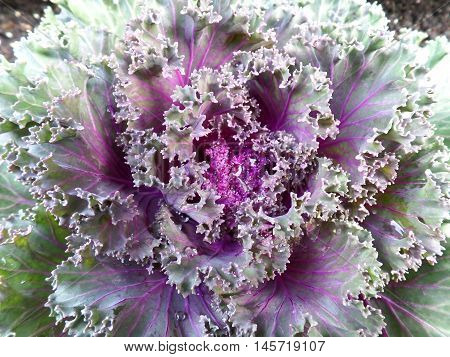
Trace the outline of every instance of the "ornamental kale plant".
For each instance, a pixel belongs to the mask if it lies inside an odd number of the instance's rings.
[[[449,211],[449,91],[450,45],[444,36],[428,42],[424,34],[416,31],[391,32],[381,7],[361,0],[141,0],[53,0],[62,10],[57,14],[48,9],[40,25],[14,46],[16,62],[0,61],[0,138],[2,155],[0,189],[0,334],[23,336],[437,336],[450,335],[450,308]]]

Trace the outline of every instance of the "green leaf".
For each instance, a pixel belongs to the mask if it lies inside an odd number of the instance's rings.
[[[7,240],[0,245],[0,335],[5,336],[11,335],[20,336],[52,336],[59,335],[60,331],[55,325],[55,319],[50,317],[50,310],[44,306],[52,290],[51,285],[46,280],[59,263],[65,258],[65,245],[64,241],[68,231],[58,226],[50,214],[41,209],[35,209],[34,218],[28,222],[29,226],[28,230],[9,236]],[[19,224],[24,222],[15,222]]]
[[[0,162],[0,219],[4,219],[11,215],[16,213],[20,210],[32,207],[34,203],[26,187],[25,187],[19,182],[15,176],[7,171],[7,164],[4,162]]]
[[[52,2],[57,4],[63,8],[63,14],[71,17],[78,21],[83,25],[101,29],[106,29],[111,32],[120,36],[123,36],[126,24],[133,18],[137,16],[140,2],[139,0],[85,0],[81,1],[77,0],[52,0]]]
[[[436,127],[436,133],[444,138],[444,141],[447,146],[450,146],[450,107],[449,103],[450,99],[450,74],[449,70],[450,64],[450,42],[444,37],[440,37],[435,40],[430,42],[424,50],[429,51],[428,65],[431,69],[430,72],[431,82],[434,86],[434,100],[436,101],[431,108],[433,114],[430,120]]]
[[[394,184],[389,186],[385,192],[376,196],[377,202],[369,210],[370,214],[362,225],[373,234],[375,246],[380,255],[380,260],[383,264],[383,268],[391,274],[393,278],[402,280],[405,272],[409,269],[417,270],[424,258],[431,262],[435,260],[436,255],[441,255],[442,249],[441,243],[444,239],[444,235],[441,229],[442,224],[450,218],[448,210],[448,203],[442,191],[448,188],[450,180],[446,175],[448,171],[448,156],[445,151],[445,146],[434,140],[430,140],[424,145],[422,150],[417,153],[405,155],[400,162],[400,167]]]
[[[445,246],[446,250],[444,254],[433,267],[427,264],[421,267],[418,272],[412,272],[407,275],[407,280],[403,282],[392,282],[381,295],[380,299],[376,300],[374,305],[382,309],[384,315],[387,323],[386,329],[389,336],[411,336],[415,337],[426,336],[450,336],[450,239]]]

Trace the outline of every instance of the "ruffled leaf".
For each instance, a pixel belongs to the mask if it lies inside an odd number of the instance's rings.
[[[440,37],[425,46],[425,51],[428,52],[428,57],[427,66],[431,69],[429,74],[431,79],[431,82],[434,87],[434,96],[433,98],[435,102],[431,107],[433,114],[429,120],[436,126],[436,133],[444,138],[446,146],[450,146],[450,109],[448,103],[449,98],[448,95],[450,88],[450,77],[448,69],[450,65],[450,45],[449,40],[443,37]]]
[[[254,5],[231,0],[212,1],[199,6],[189,2],[161,0],[153,0],[146,3],[139,18],[132,22],[127,29],[123,52],[123,59],[118,66],[117,74],[120,80],[117,90],[121,109],[120,119],[129,121],[129,126],[141,129],[153,129],[160,132],[163,119],[163,113],[176,103],[171,97],[175,89],[189,84],[194,71],[205,67],[217,69],[228,62],[236,51],[257,48],[269,40],[270,34],[261,32],[262,15],[253,9]],[[158,35],[165,34],[164,38]]]
[[[13,46],[17,62],[0,61],[0,152],[5,161],[0,179],[0,247],[9,259],[0,262],[7,283],[0,282],[0,303],[8,326],[0,325],[3,333],[52,335],[61,330],[43,327],[47,316],[32,319],[12,301],[43,310],[42,299],[51,293],[43,283],[48,271],[67,257],[42,237],[52,235],[39,217],[48,216],[54,236],[67,236],[68,258],[53,271],[53,293],[47,303],[65,333],[76,336],[123,335],[143,336],[260,335],[378,335],[384,326],[382,314],[370,304],[382,290],[390,273],[395,288],[424,262],[434,263],[442,253],[443,225],[449,221],[449,153],[438,133],[446,139],[447,95],[444,72],[447,61],[448,41],[442,38],[424,43],[424,34],[409,30],[394,37],[380,6],[361,0],[270,0],[262,2],[231,0],[98,0],[54,0],[63,8],[57,15],[49,8],[38,28]],[[438,306],[428,311],[434,335],[446,321]],[[388,289],[378,303],[385,311],[401,305]],[[14,278],[29,275],[34,301]],[[401,326],[417,334],[433,334],[423,329],[425,317],[418,327]],[[48,211],[32,211],[33,199]],[[395,318],[387,314],[393,330],[398,330]],[[445,288],[436,284],[432,286],[445,296]],[[421,310],[426,308],[403,291]],[[67,230],[58,228],[50,215]],[[11,264],[20,267],[12,274]]]
[[[377,203],[369,209],[371,213],[362,225],[371,232],[374,238],[374,244],[380,254],[380,261],[384,264],[383,268],[391,273],[394,279],[403,279],[405,272],[409,269],[416,270],[421,265],[421,261],[424,257],[430,262],[434,262],[436,255],[442,255],[442,249],[441,242],[445,239],[441,227],[444,222],[449,219],[449,204],[440,187],[448,187],[449,183],[448,178],[444,178],[444,183],[434,178],[449,171],[446,165],[447,158],[441,156],[442,150],[446,149],[437,142],[430,141],[419,153],[406,155],[400,163],[400,168],[395,183],[387,188],[385,192],[377,197]]]
[[[71,328],[73,322],[80,319],[85,321],[83,335],[153,336],[201,336],[226,327],[221,313],[214,305],[211,295],[204,287],[196,288],[195,294],[184,298],[176,292],[176,288],[169,285],[166,276],[158,272],[150,273],[145,267],[108,258],[95,258],[89,256],[77,267],[68,261],[59,266],[53,273],[53,285],[56,291],[50,296],[48,304],[59,319],[66,319],[66,330],[72,334],[80,334],[80,330]],[[107,318],[93,320],[90,316],[102,316]]]
[[[336,123],[329,107],[329,102],[332,96],[332,92],[329,87],[330,83],[324,73],[309,65],[293,66],[293,59],[275,50],[262,49],[251,53],[237,53],[231,65],[237,68],[239,76],[243,76],[244,85],[249,88],[249,93],[258,103],[261,109],[258,120],[272,131],[285,131],[294,135],[299,142],[315,147],[317,146],[316,140],[335,136],[337,132]]]
[[[94,0],[90,0],[81,2],[74,0],[51,0],[63,9],[63,15],[73,17],[84,25],[95,27],[102,29],[106,29],[118,35],[123,35],[127,22],[138,14],[140,0],[134,0],[117,1],[103,0],[98,1]]]
[[[376,39],[362,51],[352,48],[346,53],[344,58],[332,66],[332,88],[334,92],[330,105],[333,113],[339,122],[339,133],[335,140],[326,140],[320,147],[320,153],[334,160],[350,173],[352,182],[357,186],[362,184],[368,170],[363,166],[371,164],[365,161],[365,156],[378,156],[382,151],[382,146],[374,140],[381,133],[385,133],[390,129],[395,111],[406,103],[406,89],[408,82],[405,72],[407,67],[413,60],[414,54],[411,49],[400,43],[378,43]]]
[[[450,336],[450,277],[450,244],[447,242],[445,246],[446,250],[443,256],[439,258],[437,264],[433,265],[426,264],[420,268],[417,272],[412,272],[407,275],[407,280],[402,282],[393,282],[389,284],[381,295],[381,298],[376,300],[373,305],[382,309],[387,324],[386,329],[388,336],[406,336],[411,337],[434,336]]]
[[[46,279],[50,276],[52,271],[61,260],[65,259],[65,241],[68,231],[58,226],[54,219],[40,207],[33,214],[34,218],[24,217],[24,223],[15,222],[14,227],[25,224],[29,226],[20,232],[16,231],[8,234],[5,241],[0,245],[0,335],[31,336],[58,336],[61,332],[57,326],[54,318],[50,317],[50,310],[44,306],[52,290],[51,285]]]
[[[377,335],[383,326],[383,320],[378,311],[365,305],[359,298],[373,295],[383,284],[376,252],[372,246],[370,234],[352,223],[324,224],[317,232],[303,240],[291,257],[287,270],[272,281],[267,282],[254,289],[241,291],[230,298],[237,310],[231,318],[234,326],[246,333],[254,333],[259,336],[288,336],[309,334],[310,327],[315,326],[312,333],[326,336]]]
[[[175,217],[171,215],[167,208],[163,207],[159,215],[160,227],[159,231],[164,238],[162,245],[158,250],[161,256],[163,269],[167,275],[169,283],[175,285],[180,294],[184,296],[194,293],[196,288],[203,282],[212,289],[219,286],[225,289],[235,288],[241,284],[244,278],[242,271],[249,263],[249,254],[245,252],[240,244],[229,237],[213,243],[204,242],[202,235],[195,233],[195,226],[192,222],[174,221]]]
[[[0,162],[0,219],[6,218],[11,215],[16,213],[20,210],[26,209],[35,205],[27,188],[20,183],[15,176],[7,171],[7,163],[3,162]]]

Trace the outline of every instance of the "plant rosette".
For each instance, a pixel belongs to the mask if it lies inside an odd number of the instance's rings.
[[[446,238],[449,234],[449,41],[443,37],[428,41],[423,33],[406,30],[394,35],[380,6],[357,0],[242,1],[226,0],[183,1],[179,0],[53,0],[62,10],[56,15],[49,7],[39,26],[14,45],[15,63],[0,59],[0,150],[2,157],[0,187],[0,335],[34,336],[450,336],[449,262]]]

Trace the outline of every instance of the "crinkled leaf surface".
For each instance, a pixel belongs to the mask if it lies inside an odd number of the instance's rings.
[[[439,173],[439,152],[444,148],[438,142],[430,142],[427,147],[418,153],[405,156],[401,162],[396,181],[382,194],[377,199],[377,203],[369,209],[371,213],[362,225],[371,232],[374,238],[374,244],[380,254],[380,261],[384,264],[383,268],[389,271],[396,278],[403,277],[404,272],[412,268],[416,270],[424,257],[433,262],[436,255],[440,255],[442,251],[441,242],[445,239],[441,227],[444,222],[449,219],[449,207],[440,187],[433,178],[431,172]],[[441,166],[442,174],[448,172],[448,166]],[[448,186],[448,178],[443,185]],[[437,168],[437,172],[433,169],[433,165]]]
[[[427,336],[450,336],[450,300],[448,299],[450,286],[450,246],[447,242],[444,255],[438,259],[438,263],[433,266],[427,264],[423,266],[416,272],[408,273],[406,281],[389,284],[381,295],[381,298],[376,300],[374,305],[382,309],[387,324],[386,329],[389,336],[412,336],[416,337]]]
[[[449,221],[448,82],[448,39],[424,40],[424,35],[413,30],[393,36],[381,7],[362,0],[270,0],[264,1],[204,0],[53,0],[63,8],[57,15],[49,8],[38,28],[14,45],[15,63],[0,59],[0,182],[0,329],[3,335],[148,336],[194,336],[239,334],[265,336],[318,335],[379,335],[384,326],[389,335],[448,335],[446,260],[443,226]],[[52,287],[44,280],[52,272]]]
[[[447,38],[441,37],[429,44],[427,49],[431,54],[429,58],[428,65],[431,69],[430,74],[431,80],[434,85],[435,99],[436,103],[433,104],[431,108],[433,115],[430,120],[436,127],[436,133],[445,139],[445,143],[448,147],[450,144],[450,108],[448,104],[448,98],[447,94],[450,89],[450,77],[449,72],[447,69],[450,64],[450,44]]]
[[[244,290],[232,298],[236,307],[236,313],[231,318],[233,325],[247,332],[253,331],[260,336],[289,336],[306,334],[310,333],[326,336],[377,335],[383,326],[383,320],[378,311],[364,307],[362,301],[351,301],[350,295],[357,299],[360,293],[370,295],[372,291],[372,284],[380,283],[371,279],[378,279],[380,265],[376,260],[376,251],[371,245],[369,232],[349,224],[326,225],[317,233],[304,240],[292,255],[286,272],[252,290]]]
[[[378,152],[378,147],[372,142],[379,132],[386,132],[390,128],[395,110],[406,102],[406,95],[403,90],[407,84],[404,68],[413,60],[413,53],[405,46],[400,43],[393,45],[387,43],[385,48],[375,49],[370,46],[364,52],[353,49],[331,69],[333,75],[331,88],[335,91],[330,105],[333,113],[339,121],[339,133],[335,140],[328,140],[320,146],[320,150],[325,156],[332,158],[351,174],[352,182],[359,183],[364,176],[360,172],[361,163],[359,155],[368,152]]]
[[[65,238],[68,234],[67,230],[59,227],[53,218],[42,209],[36,209],[33,220],[28,219],[28,229],[10,236],[0,246],[0,335],[31,336],[58,336],[62,332],[56,325],[56,320],[50,316],[50,310],[45,305],[48,297],[52,291],[51,285],[46,279],[50,277],[52,271],[65,257]]]
[[[7,163],[0,163],[0,219],[5,218],[17,212],[21,209],[26,209],[32,207],[34,203],[28,191],[28,188],[21,184],[14,175],[7,171]]]
[[[79,314],[84,314],[88,320],[90,313],[108,315],[107,311],[114,312],[114,322],[110,330],[99,330],[99,333],[123,336],[201,336],[206,333],[209,328],[225,328],[220,311],[214,305],[210,294],[206,288],[200,287],[195,290],[196,294],[184,298],[176,292],[175,286],[170,286],[165,275],[158,272],[150,273],[146,268],[139,265],[122,263],[109,258],[97,259],[91,257],[85,259],[81,265],[75,266],[69,262],[65,262],[54,271],[53,275],[55,291],[49,298],[49,305],[59,318],[76,319]],[[65,326],[70,328],[70,322]]]

